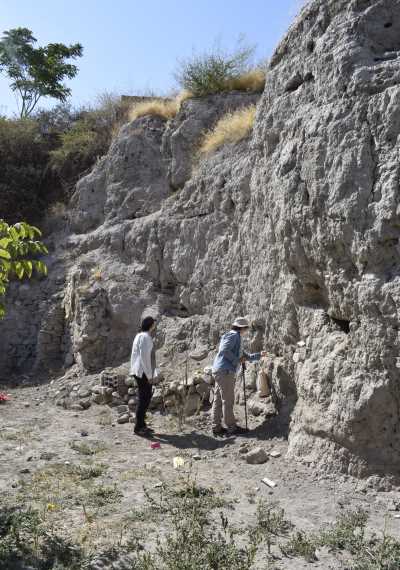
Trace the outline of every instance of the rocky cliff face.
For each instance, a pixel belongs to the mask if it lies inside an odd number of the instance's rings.
[[[57,246],[50,262],[51,278],[32,291],[23,285],[11,291],[9,319],[1,325],[0,364],[4,374],[26,369],[44,370],[75,365],[93,373],[128,358],[131,340],[143,311],[160,317],[159,343],[163,360],[172,369],[187,348],[212,355],[220,333],[236,314],[247,314],[252,320],[251,348],[265,347],[275,354],[269,368],[282,402],[281,414],[288,416],[290,453],[306,460],[361,476],[373,472],[397,475],[400,465],[400,397],[399,378],[400,234],[398,137],[400,132],[400,0],[317,0],[308,4],[272,57],[266,89],[259,103],[252,139],[225,148],[200,162],[194,155],[199,135],[227,111],[255,102],[256,96],[236,93],[186,101],[177,117],[169,123],[157,118],[143,118],[126,125],[92,173],[80,181],[72,202],[70,230],[53,238]],[[37,307],[32,294],[42,297]]]

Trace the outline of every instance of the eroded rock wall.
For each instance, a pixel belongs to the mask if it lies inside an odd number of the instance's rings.
[[[400,0],[314,0],[303,11],[272,57],[266,89],[258,105],[253,136],[236,145],[228,145],[204,160],[195,159],[196,141],[224,112],[256,102],[257,96],[239,93],[186,101],[176,119],[168,123],[158,118],[143,118],[126,125],[92,173],[80,181],[72,203],[70,233],[58,241],[56,250],[66,269],[61,305],[64,312],[64,328],[60,345],[58,324],[53,326],[62,364],[94,372],[127,360],[132,336],[143,313],[151,313],[160,318],[158,342],[162,361],[174,374],[179,370],[180,356],[190,349],[211,356],[220,334],[236,314],[249,315],[253,325],[249,343],[251,349],[265,347],[275,354],[269,366],[289,427],[290,453],[315,464],[360,475],[374,472],[397,475],[400,467],[399,313],[400,297],[399,138],[400,128]],[[6,346],[16,313],[2,328],[1,347]],[[36,348],[27,363],[36,366],[39,352]],[[40,318],[26,337],[36,338]],[[47,300],[60,291],[47,285]],[[11,368],[9,358],[3,356],[2,365]],[[41,353],[54,355],[46,344]],[[60,312],[50,313],[56,324]]]
[[[254,229],[249,243],[256,254],[248,283],[247,306],[252,298],[268,318],[266,337],[290,359],[290,350],[299,342],[292,366],[298,399],[291,422],[290,449],[294,454],[361,474],[369,470],[398,473],[400,456],[399,412],[400,396],[399,382],[400,230],[399,188],[400,78],[400,2],[392,0],[377,1],[313,2],[292,28],[272,59],[267,89],[260,104],[253,143],[258,156],[253,173],[251,209]]]

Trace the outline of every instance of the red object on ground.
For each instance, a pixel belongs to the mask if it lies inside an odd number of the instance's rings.
[[[8,397],[5,393],[1,393],[0,391],[0,403],[3,402],[9,401],[10,400],[9,395]]]
[[[151,449],[156,449],[160,448],[160,443],[158,442],[152,442],[150,445]]]

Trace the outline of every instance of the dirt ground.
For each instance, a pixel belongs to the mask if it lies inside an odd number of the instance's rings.
[[[400,518],[393,506],[399,498],[398,492],[379,492],[366,488],[363,482],[340,475],[319,474],[287,457],[287,441],[273,436],[274,430],[268,422],[263,424],[257,419],[251,418],[251,433],[242,437],[217,439],[210,435],[210,416],[206,412],[195,418],[179,434],[173,417],[156,414],[150,415],[150,422],[155,431],[152,441],[134,436],[132,424],[115,424],[116,412],[109,408],[94,405],[88,410],[80,412],[68,411],[55,406],[49,398],[46,386],[4,390],[10,395],[10,401],[0,406],[0,491],[4,499],[29,503],[51,511],[49,515],[62,530],[88,543],[113,542],[121,532],[121,522],[145,503],[144,488],[155,489],[164,481],[174,484],[183,471],[189,471],[200,485],[210,486],[219,494],[233,502],[228,516],[233,523],[249,524],[254,520],[257,500],[264,497],[276,501],[285,509],[287,518],[299,529],[316,531],[332,522],[343,509],[361,507],[370,513],[370,529],[380,534],[384,528],[395,537],[400,537]],[[87,465],[102,464],[104,471],[95,483],[116,487],[122,495],[115,503],[97,510],[71,499],[75,490],[67,488],[71,482],[63,474],[63,466]],[[320,551],[319,561],[312,564],[300,559],[290,559],[280,556],[279,567],[290,570],[306,568],[322,569],[343,568],[329,553]],[[268,452],[279,451],[281,455],[259,465],[247,465],[239,450],[245,446],[249,448],[260,446]],[[173,459],[178,456],[183,457],[186,464],[180,470],[174,468]],[[149,519],[149,541],[160,523]],[[265,476],[278,483],[273,490],[261,482]],[[96,450],[91,456],[86,454],[86,447]],[[160,442],[160,448],[150,448],[152,442]],[[53,467],[58,475],[51,477]]]

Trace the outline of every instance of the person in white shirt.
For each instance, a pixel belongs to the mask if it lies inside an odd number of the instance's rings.
[[[134,376],[136,380],[138,388],[138,401],[136,413],[135,434],[143,436],[150,435],[152,430],[147,426],[145,421],[146,413],[150,404],[153,392],[152,386],[150,381],[157,376],[155,357],[155,351],[152,336],[156,327],[156,321],[151,317],[145,317],[141,324],[141,331],[135,337],[132,348],[131,358],[130,375]]]

